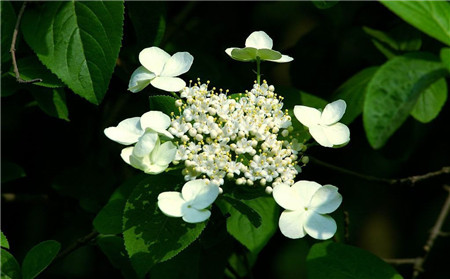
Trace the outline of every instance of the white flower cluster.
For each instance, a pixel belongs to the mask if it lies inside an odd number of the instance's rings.
[[[191,87],[187,87],[181,91],[181,100],[177,101],[181,114],[173,117],[171,126],[168,130],[173,136],[179,138],[178,149],[175,160],[185,162],[183,173],[186,181],[192,180],[203,174],[218,185],[223,185],[225,176],[230,179],[236,178],[236,185],[244,184],[253,185],[257,183],[263,186],[270,184],[274,186],[281,183],[292,185],[300,169],[296,167],[298,158],[303,145],[289,137],[289,133],[293,130],[290,116],[283,109],[282,97],[277,95],[273,86],[269,86],[264,80],[263,85],[254,84],[252,91],[247,91],[243,94],[228,96],[221,91],[217,93],[208,89],[208,84],[197,84]]]

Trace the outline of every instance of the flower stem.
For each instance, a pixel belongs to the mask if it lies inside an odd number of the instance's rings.
[[[180,96],[179,96],[174,92],[170,91],[170,94],[176,99],[181,99]]]
[[[260,78],[261,76],[260,71],[260,67],[261,61],[259,56],[256,57],[257,71],[257,82],[259,86],[260,84]]]

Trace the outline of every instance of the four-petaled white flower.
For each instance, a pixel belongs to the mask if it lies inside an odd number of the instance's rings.
[[[281,215],[279,221],[280,230],[286,237],[294,239],[303,237],[307,234],[316,239],[324,240],[331,238],[335,233],[337,228],[335,220],[326,214],[333,212],[338,208],[342,201],[342,197],[338,192],[337,186],[327,185],[322,186],[315,182],[303,180],[297,182],[291,187],[285,184],[279,184],[273,190],[273,197],[278,204],[285,209]]]
[[[210,210],[207,209],[216,199],[219,193],[219,187],[213,183],[209,183],[202,179],[198,179],[187,182],[183,187],[181,192],[172,191],[159,194],[158,199],[158,206],[165,215],[172,217],[182,217],[185,222],[192,223],[197,223],[202,222],[209,218],[211,214]]]
[[[153,148],[150,152],[141,156],[136,155],[135,148],[136,150],[137,146],[124,148],[121,153],[122,159],[128,164],[149,174],[158,174],[162,172],[167,169],[169,165],[175,158],[177,148],[172,142],[168,141],[162,144],[161,145],[160,140],[158,137]]]
[[[282,55],[279,51],[272,50],[273,42],[271,38],[263,31],[255,31],[247,38],[245,44],[245,48],[238,48],[234,47],[225,49],[225,52],[232,58],[239,61],[244,61],[244,62],[257,60],[257,56],[262,61],[268,61],[282,63],[289,62],[293,60],[293,58],[286,55]]]
[[[331,147],[345,144],[349,142],[350,138],[350,132],[347,126],[339,122],[338,122],[342,117],[346,108],[346,103],[342,100],[338,100],[328,104],[327,104],[322,112],[317,109],[300,105],[294,106],[294,115],[304,126],[308,127],[311,135],[319,144],[325,147]]]
[[[137,143],[133,151],[135,156],[142,157],[149,154],[153,149],[160,135],[173,140],[173,136],[167,130],[171,123],[170,117],[159,111],[150,111],[145,113],[140,117],[129,118],[122,121],[115,127],[109,127],[104,130],[105,135],[112,140],[124,145],[131,145]]]
[[[128,91],[129,90],[134,93],[141,91],[150,84],[159,89],[167,91],[181,91],[187,84],[181,79],[176,77],[187,72],[190,68],[193,62],[194,57],[187,52],[178,52],[171,56],[163,50],[157,47],[149,47],[151,48],[146,48],[139,53],[139,60],[142,65],[134,71],[130,79]]]

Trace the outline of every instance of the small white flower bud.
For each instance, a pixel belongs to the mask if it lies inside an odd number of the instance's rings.
[[[283,137],[287,137],[289,135],[289,131],[286,129],[284,130],[283,130],[281,134]]]
[[[308,156],[304,156],[301,158],[301,162],[304,164],[307,164],[309,161],[309,157]]]
[[[240,185],[244,184],[245,180],[246,179],[240,178],[239,177],[236,181],[237,186],[238,185]]]
[[[191,128],[189,131],[189,135],[192,137],[195,137],[197,134],[197,130],[195,128]]]
[[[278,127],[274,127],[273,129],[272,127],[272,132],[274,133],[278,133],[279,132],[279,128]]]
[[[251,180],[249,179],[248,178],[247,183],[249,186],[253,186],[254,184],[255,183]]]
[[[268,185],[265,189],[265,192],[268,194],[272,194],[273,190],[273,188],[269,186]]]
[[[230,172],[228,173],[227,174],[227,178],[232,179],[234,176],[235,175],[231,172]]]
[[[179,99],[175,101],[175,105],[178,107],[180,107],[184,104],[183,103],[181,99]]]
[[[195,137],[196,140],[198,141],[202,141],[203,140],[203,136],[201,134],[197,134]]]
[[[189,141],[189,137],[185,135],[184,134],[181,138],[182,141],[185,142]]]
[[[265,186],[266,184],[266,178],[265,180],[264,178],[260,180],[260,182],[261,186]]]

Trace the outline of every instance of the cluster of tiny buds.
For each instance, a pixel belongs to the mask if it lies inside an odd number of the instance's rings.
[[[209,89],[209,81],[204,83],[198,82],[182,90],[180,97],[175,103],[179,110],[178,114],[173,113],[171,126],[168,130],[174,137],[178,138],[178,148],[174,163],[184,162],[184,168],[182,172],[186,181],[202,177],[218,185],[223,185],[225,178],[232,180],[238,185],[247,185],[252,186],[258,184],[266,188],[269,193],[274,185],[281,183],[293,185],[295,177],[301,170],[298,162],[305,163],[307,157],[302,155],[306,148],[304,144],[297,141],[292,134],[293,130],[291,119],[287,110],[283,111],[283,98],[275,93],[275,88],[264,81],[262,85],[255,84],[252,90],[243,93],[228,95],[229,91],[215,88]]]

